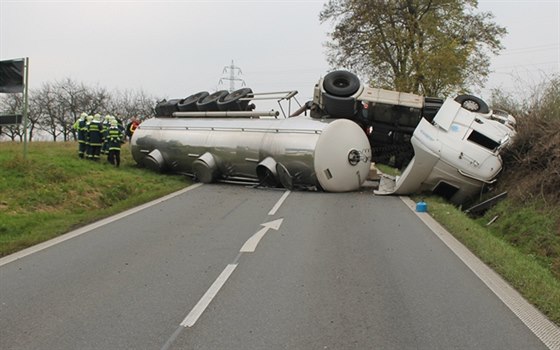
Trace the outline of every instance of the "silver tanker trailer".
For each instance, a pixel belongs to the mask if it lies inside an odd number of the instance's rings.
[[[139,165],[155,170],[186,174],[204,183],[219,181],[231,182],[248,181],[258,182],[268,186],[282,186],[289,189],[300,188],[339,192],[358,190],[369,174],[371,153],[369,141],[362,129],[355,123],[346,119],[313,118],[304,115],[288,118],[278,118],[278,112],[272,111],[258,112],[246,103],[251,99],[259,99],[258,95],[248,91],[231,93],[235,96],[228,99],[224,93],[217,99],[231,104],[221,110],[208,110],[199,106],[208,106],[207,100],[215,97],[206,93],[196,94],[182,101],[172,102],[173,106],[159,106],[158,114],[167,114],[143,121],[134,133],[131,142],[132,156]],[[288,92],[283,98],[289,100],[296,92]],[[195,111],[192,102],[196,101],[197,106]],[[177,105],[181,105],[184,111],[179,111]]]

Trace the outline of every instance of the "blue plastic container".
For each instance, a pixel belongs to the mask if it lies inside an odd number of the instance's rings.
[[[421,201],[416,203],[416,212],[427,212],[427,203],[423,202],[425,201]]]

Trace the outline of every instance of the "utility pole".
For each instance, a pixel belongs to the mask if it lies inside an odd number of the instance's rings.
[[[229,73],[229,76],[220,78],[219,83],[219,84],[223,84],[224,79],[229,81],[229,92],[233,92],[235,89],[235,81],[240,81],[242,84],[242,86],[245,86],[245,81],[237,76],[241,75],[242,73],[240,68],[234,65],[234,61],[232,60],[230,65],[229,66],[225,66],[223,70],[223,74],[225,74]]]

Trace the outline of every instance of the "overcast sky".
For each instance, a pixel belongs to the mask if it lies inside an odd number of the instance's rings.
[[[331,24],[320,24],[318,17],[325,1],[240,1],[192,1],[186,0],[164,1],[96,1],[0,0],[0,59],[30,57],[30,87],[38,87],[43,83],[67,78],[112,89],[141,89],[157,97],[182,98],[201,90],[229,89],[229,80],[219,86],[219,79],[230,76],[222,70],[233,61],[242,71],[234,76],[243,80],[247,86],[258,92],[271,91],[298,90],[301,103],[311,98],[314,83],[329,70],[323,45],[328,39]],[[486,87],[480,93],[484,98],[490,88],[519,89],[519,77],[523,83],[537,83],[545,77],[560,71],[560,0],[544,1],[481,1],[478,9],[493,12],[497,23],[507,28],[509,33],[503,41],[506,47],[501,56],[493,59],[493,72]]]

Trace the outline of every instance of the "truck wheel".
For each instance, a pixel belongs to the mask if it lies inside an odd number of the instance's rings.
[[[209,95],[202,99],[197,102],[197,107],[199,111],[218,111],[218,108],[217,101],[230,93],[226,90],[219,90]]]
[[[354,120],[357,113],[357,108],[356,99],[349,97],[339,97],[328,94],[324,94],[323,98],[324,108],[324,112],[331,118],[348,118]]]
[[[456,102],[460,103],[463,108],[472,112],[484,114],[489,113],[489,108],[487,104],[481,99],[475,96],[469,95],[460,95],[455,98]]]
[[[247,108],[249,101],[246,100],[238,101],[242,98],[249,96],[253,91],[249,88],[243,88],[232,92],[217,101],[218,108],[222,111],[243,111]]]
[[[178,111],[178,107],[177,106],[180,101],[180,99],[173,99],[169,100],[163,100],[159,102],[158,103],[155,108],[156,116],[159,117],[171,117],[174,112]]]
[[[187,112],[190,111],[196,111],[198,110],[197,106],[197,102],[202,99],[208,96],[209,96],[209,92],[204,91],[191,95],[178,103],[177,107],[178,107],[179,111]]]
[[[351,96],[356,93],[359,89],[361,85],[359,78],[355,75],[349,72],[345,71],[333,71],[325,76],[323,80],[323,89],[329,94],[339,97],[347,97]]]

